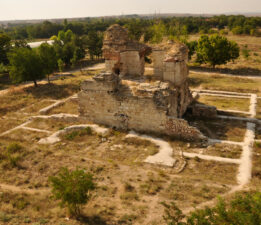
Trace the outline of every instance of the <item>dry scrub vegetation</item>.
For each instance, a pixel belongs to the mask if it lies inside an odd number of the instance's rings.
[[[100,135],[89,129],[81,131],[73,131],[61,137],[61,141],[51,145],[42,145],[37,142],[42,138],[50,135],[46,133],[19,129],[0,137],[0,224],[56,224],[60,225],[83,224],[164,224],[162,217],[164,209],[161,202],[175,201],[181,209],[186,209],[212,199],[227,192],[237,184],[236,177],[238,166],[234,164],[219,163],[211,161],[205,161],[198,158],[186,159],[186,166],[180,173],[176,173],[175,168],[168,168],[142,163],[145,158],[158,152],[158,147],[150,142],[135,138],[125,139],[126,133],[112,130],[106,135]],[[42,84],[37,88],[16,89],[9,93],[0,97],[0,130],[3,132],[24,122],[31,116],[36,115],[40,109],[52,104],[54,100],[64,99],[78,92],[80,82],[90,76],[92,72],[86,74],[75,74],[71,77],[54,81],[51,85]],[[83,207],[84,217],[79,221],[71,219],[66,221],[66,210],[59,207],[58,202],[51,198],[48,177],[56,175],[62,166],[71,169],[78,167],[93,174],[97,187],[93,193],[91,201]],[[193,120],[192,122],[211,138],[236,141],[242,141],[245,133],[246,123],[218,120]],[[260,87],[260,80],[249,80],[249,84],[237,78],[222,78],[206,75],[192,75],[191,82],[203,88],[245,92],[258,92]],[[232,158],[239,158],[242,151],[241,147],[234,147],[218,144],[208,147],[202,145],[173,140],[163,137],[174,149],[173,155],[179,155],[181,151],[200,153],[216,156]],[[32,120],[28,127],[46,130],[52,133],[81,122],[67,122],[41,118]],[[48,114],[67,113],[77,114],[77,104],[71,100],[53,110]],[[243,100],[230,103],[223,99],[219,99],[216,104],[226,109],[233,109],[244,110],[248,108]],[[253,174],[256,183],[260,180],[260,149],[258,145],[255,150],[259,154],[255,154]],[[207,101],[215,102],[211,98]]]

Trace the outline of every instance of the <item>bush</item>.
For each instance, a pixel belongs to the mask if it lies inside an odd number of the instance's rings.
[[[0,74],[8,72],[7,71],[6,65],[5,67],[3,63],[0,63]]]
[[[16,143],[10,143],[7,147],[7,152],[10,154],[18,152],[22,149],[22,146],[20,144]]]
[[[196,51],[197,55],[197,62],[202,63],[209,63],[214,69],[216,65],[226,64],[229,61],[234,60],[239,57],[239,48],[236,42],[230,41],[226,38],[226,37],[215,34],[215,35],[208,36],[206,35],[202,35],[199,40],[198,43]]]
[[[248,45],[245,45],[242,50],[242,54],[245,59],[248,59],[250,55],[250,50],[248,49]]]
[[[22,146],[16,143],[10,143],[2,153],[0,153],[0,162],[3,161],[3,167],[8,168],[15,168],[13,167],[21,168],[19,163],[21,160],[22,156],[20,152],[21,152]]]
[[[91,196],[90,191],[95,188],[95,184],[94,184],[92,175],[89,173],[85,173],[84,170],[79,170],[78,168],[75,170],[70,172],[67,168],[62,168],[57,176],[53,176],[49,177],[49,182],[51,183],[53,196],[56,199],[61,200],[61,205],[62,207],[66,206],[70,215],[78,217],[81,213],[81,206],[89,201]]]
[[[220,199],[218,204],[213,208],[206,208],[201,210],[197,210],[193,212],[190,216],[185,217],[180,209],[173,202],[169,204],[163,203],[165,210],[164,209],[165,214],[163,217],[167,225],[192,225],[196,224],[201,225],[222,225],[226,224],[243,225],[257,225],[261,224],[261,192],[258,192],[250,194],[249,193],[245,194],[237,195],[231,202],[226,204],[224,200]],[[185,220],[187,222],[181,222]]]

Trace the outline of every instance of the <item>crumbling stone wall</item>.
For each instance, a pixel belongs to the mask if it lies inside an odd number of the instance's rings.
[[[184,120],[177,117],[182,114],[183,107],[179,108],[173,99],[178,99],[178,95],[183,96],[185,101],[185,94],[178,93],[179,91],[172,89],[168,83],[160,82],[156,82],[152,84],[147,84],[136,82],[132,82],[132,84],[119,80],[117,75],[110,73],[102,73],[90,80],[86,80],[82,85],[82,90],[79,94],[80,115],[86,119],[98,124],[102,124],[120,129],[129,130],[134,130],[140,132],[163,134],[169,135],[174,137],[192,140],[197,140],[203,138],[202,134],[195,128],[188,125],[188,123]]]
[[[156,79],[163,80],[163,74],[164,62],[166,54],[166,52],[164,50],[160,49],[153,49],[152,54],[153,65],[154,71],[154,76]]]
[[[182,85],[186,80],[188,76],[189,73],[187,65],[188,59],[188,49],[184,44],[178,43],[169,43],[168,45],[162,48],[158,47],[153,49],[152,54],[153,63],[154,69],[154,77],[161,80],[165,81],[169,81],[178,86]]]
[[[192,101],[192,96],[189,89],[187,78],[188,74],[188,70],[186,65],[188,53],[186,46],[179,44],[173,44],[168,50],[162,49],[153,52],[155,72],[158,79],[157,81],[146,82],[143,76],[145,63],[144,56],[151,50],[148,46],[135,42],[129,40],[126,30],[118,25],[113,25],[107,31],[105,35],[103,51],[106,63],[106,71],[82,83],[81,91],[78,95],[80,116],[92,122],[126,130],[133,130],[148,133],[164,134],[179,138],[191,140],[197,140],[205,138],[197,129],[188,125],[187,121],[182,119],[183,115]]]
[[[151,48],[144,44],[133,41],[128,38],[128,31],[124,28],[116,24],[109,27],[105,33],[103,50],[103,54],[105,59],[106,71],[109,72],[113,72],[122,76],[123,77],[127,75],[134,76],[142,76],[144,73],[144,68],[145,62],[144,58],[146,54],[148,54],[151,50]]]

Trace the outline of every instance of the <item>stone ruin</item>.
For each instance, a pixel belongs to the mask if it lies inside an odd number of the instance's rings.
[[[118,25],[113,25],[107,29],[104,39],[103,54],[105,59],[106,71],[95,76],[91,79],[83,82],[81,87],[81,91],[78,95],[80,116],[89,121],[118,129],[129,130],[145,133],[164,134],[172,137],[190,140],[200,140],[205,138],[198,129],[189,125],[182,117],[193,100],[189,87],[187,79],[189,70],[187,66],[188,54],[188,50],[186,46],[182,44],[172,43],[166,48],[153,48],[141,43],[133,41],[129,39],[127,30]],[[154,69],[153,80],[148,80],[144,74],[145,66],[145,55],[152,54]]]

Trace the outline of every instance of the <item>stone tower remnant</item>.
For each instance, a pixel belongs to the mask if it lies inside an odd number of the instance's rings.
[[[182,117],[193,100],[190,92],[187,79],[188,75],[187,61],[188,57],[188,50],[186,46],[182,44],[172,44],[166,49],[153,49],[146,45],[132,41],[128,37],[127,30],[118,25],[113,25],[105,32],[103,51],[106,67],[106,71],[95,76],[91,79],[83,82],[81,87],[81,91],[78,95],[79,99],[79,104],[80,116],[92,122],[120,129],[149,133],[163,134],[183,139],[194,140],[204,139],[204,137],[198,129],[189,125]],[[152,51],[154,66],[154,76],[156,80],[148,82],[145,78],[144,73],[144,57]]]

